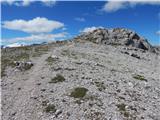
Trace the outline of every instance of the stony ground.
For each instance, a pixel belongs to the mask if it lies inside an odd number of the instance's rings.
[[[144,120],[160,120],[160,78],[159,74],[160,70],[160,63],[159,65],[160,58],[157,54],[137,49],[131,49],[121,46],[102,45],[86,42],[84,43],[72,43],[61,46],[52,47],[48,52],[37,57],[31,57],[30,59],[34,65],[31,69],[25,71],[21,71],[15,68],[8,67],[6,70],[6,76],[2,77],[2,120]],[[76,88],[80,88],[80,91],[76,92]]]

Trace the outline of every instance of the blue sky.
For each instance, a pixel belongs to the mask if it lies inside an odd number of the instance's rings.
[[[70,1],[42,2],[43,1],[35,2],[29,2],[23,3],[23,1],[19,2],[14,1],[9,3],[7,2],[2,2],[1,11],[2,9],[2,18],[1,16],[2,24],[2,44],[6,45],[15,44],[26,44],[37,43],[41,42],[58,40],[67,39],[71,38],[79,34],[86,28],[90,29],[98,27],[103,27],[110,28],[121,27],[131,29],[135,31],[142,36],[148,39],[149,42],[154,45],[160,44],[160,2],[122,2],[102,1],[98,2],[94,1],[95,2],[80,1],[78,2],[74,1]]]

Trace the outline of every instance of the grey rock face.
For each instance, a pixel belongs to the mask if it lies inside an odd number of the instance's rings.
[[[99,28],[97,29],[92,32],[85,33],[75,38],[77,40],[82,39],[80,40],[85,40],[100,44],[104,44],[119,45],[123,45],[139,48],[144,50],[148,50],[154,52],[155,52],[155,50],[152,46],[152,45],[148,43],[148,41],[140,36],[135,32],[131,30],[122,28],[107,29]]]

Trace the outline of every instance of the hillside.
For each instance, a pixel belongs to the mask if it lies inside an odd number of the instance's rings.
[[[82,34],[70,41],[59,42],[42,45],[2,49],[2,80],[1,84],[2,90],[2,120],[156,120],[160,119],[159,112],[160,108],[159,104],[160,100],[160,75],[159,77],[160,66],[159,62],[160,58],[158,51],[143,38],[129,30],[123,29],[116,29],[112,31],[105,29],[97,29],[97,30],[87,33]]]

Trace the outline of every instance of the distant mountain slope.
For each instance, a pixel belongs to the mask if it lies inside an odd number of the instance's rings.
[[[107,29],[103,28],[99,28],[90,32],[85,33],[76,37],[75,39],[78,40],[84,40],[91,41],[95,43],[102,44],[108,44],[119,45],[123,45],[130,46],[138,48],[145,50],[149,50],[150,51],[155,52],[155,50],[151,44],[147,41],[148,40],[140,36],[135,32],[131,30],[123,28],[119,28]]]

